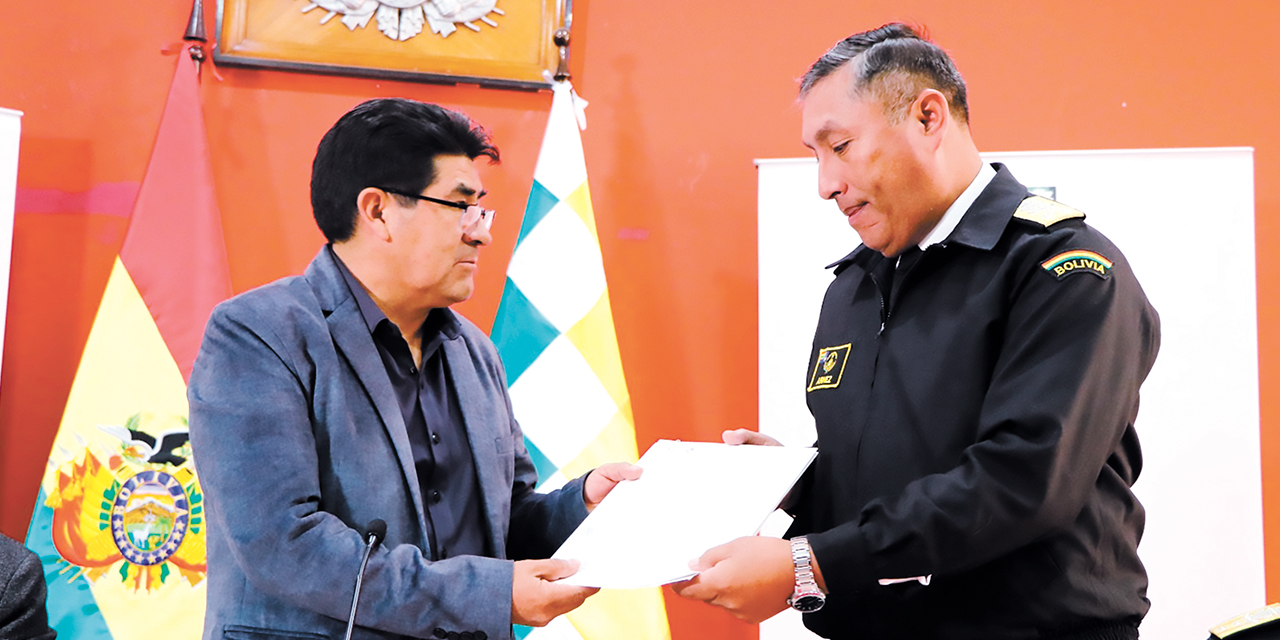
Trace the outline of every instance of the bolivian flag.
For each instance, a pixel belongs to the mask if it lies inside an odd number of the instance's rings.
[[[585,107],[566,81],[555,84],[552,108],[535,171],[534,180],[492,334],[506,367],[514,412],[525,433],[527,447],[538,468],[541,490],[551,490],[605,462],[638,460],[634,421],[619,352],[589,190],[576,103]],[[668,640],[670,634],[660,589],[604,590],[588,599],[585,605],[540,630],[517,627],[517,638]]]
[[[131,216],[129,228],[96,315],[67,403],[42,484],[26,544],[43,558],[48,583],[50,623],[61,638],[94,639],[200,638],[203,619],[206,569],[202,496],[187,442],[186,380],[197,352],[205,324],[213,306],[230,295],[231,286],[219,213],[217,208],[195,65],[185,50],[181,50],[153,152]]]

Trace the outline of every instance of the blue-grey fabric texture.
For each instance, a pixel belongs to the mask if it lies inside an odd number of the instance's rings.
[[[536,472],[511,409],[503,367],[493,344],[475,325],[458,315],[459,336],[443,344],[464,421],[483,502],[488,547],[499,557],[460,556],[437,561],[431,557],[422,497],[406,427],[385,368],[358,307],[331,253],[323,248],[302,276],[285,278],[227,300],[213,311],[189,384],[191,443],[205,498],[209,571],[204,638],[342,638],[363,550],[366,524],[377,518],[387,522],[387,537],[366,568],[355,638],[435,637],[442,633],[470,633],[496,640],[511,637],[512,559],[548,557],[585,517],[581,477],[550,494],[535,493]]]

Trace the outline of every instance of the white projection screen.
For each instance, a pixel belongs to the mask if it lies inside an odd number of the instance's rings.
[[[0,283],[3,288],[0,292],[0,350],[1,352],[7,313],[8,287],[10,272],[12,243],[13,239],[18,157],[22,113],[15,110],[0,108]]]
[[[1127,256],[1162,321],[1162,346],[1155,367],[1143,387],[1138,429],[1144,453],[1144,469],[1134,489],[1147,510],[1146,530],[1139,551],[1149,573],[1151,609],[1140,632],[1147,638],[1205,638],[1209,628],[1237,614],[1265,605],[1259,418],[1254,222],[1253,151],[1247,147],[1188,149],[984,153],[986,160],[1005,163],[1024,185],[1055,189],[1057,200],[1087,212],[1088,222],[1112,239]],[[815,160],[809,159],[758,159],[760,429],[790,444],[812,444],[814,428],[804,400],[805,369],[822,297],[831,275],[822,267],[850,252],[860,241],[833,204],[817,197]],[[761,625],[761,640],[812,637],[789,611]]]

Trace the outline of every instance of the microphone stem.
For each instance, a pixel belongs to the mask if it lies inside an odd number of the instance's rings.
[[[357,576],[351,609],[351,614],[348,623],[345,636],[345,640],[351,640],[356,618],[356,614],[362,586],[363,577],[369,558],[376,545],[377,538],[373,538],[366,546]]]

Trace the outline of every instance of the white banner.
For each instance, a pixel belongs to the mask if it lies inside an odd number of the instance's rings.
[[[0,108],[0,288],[0,357],[2,361],[4,331],[7,314],[8,290],[11,262],[14,225],[14,212],[16,192],[16,184],[22,112]]]

